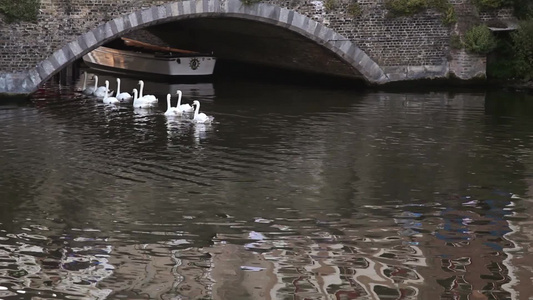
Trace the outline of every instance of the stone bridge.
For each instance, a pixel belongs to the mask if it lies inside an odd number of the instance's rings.
[[[367,83],[375,85],[408,80],[457,77],[466,80],[485,75],[485,58],[450,48],[450,36],[457,26],[445,26],[438,11],[429,9],[410,17],[393,18],[388,15],[383,0],[274,0],[257,3],[248,3],[244,0],[200,0],[178,1],[128,0],[41,0],[37,22],[7,23],[0,17],[0,94],[29,94],[61,70],[97,47],[122,36],[137,36],[148,33],[166,45],[174,47],[193,47],[197,50],[213,51],[218,58],[363,80]],[[468,0],[450,0],[455,7],[468,7]],[[351,12],[350,6],[355,4],[359,7],[359,13]]]

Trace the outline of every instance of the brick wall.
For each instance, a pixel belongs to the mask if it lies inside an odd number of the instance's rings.
[[[472,6],[468,0],[449,0],[455,7],[458,14],[459,23],[450,27],[442,25],[441,16],[437,11],[430,9],[410,17],[393,18],[388,16],[383,0],[268,0],[264,2],[293,10],[325,25],[356,45],[383,69],[399,71],[405,73],[395,75],[396,80],[435,76],[440,77],[446,76],[456,64],[449,64],[456,52],[450,50],[449,43],[451,33],[457,31],[472,21]],[[37,23],[23,23],[6,24],[0,16],[0,73],[18,73],[34,67],[71,41],[80,41],[79,36],[110,20],[147,8],[173,1],[133,0],[41,0],[40,11]],[[510,11],[503,10],[495,13],[483,13],[477,17],[481,20],[491,20],[508,17]],[[359,16],[353,17],[348,12],[348,7],[353,1],[357,1],[363,11]],[[460,53],[460,60],[466,63],[469,53]],[[330,11],[325,8],[333,2],[335,7]],[[417,70],[415,76],[409,75],[413,70]],[[429,74],[423,70],[432,70]]]

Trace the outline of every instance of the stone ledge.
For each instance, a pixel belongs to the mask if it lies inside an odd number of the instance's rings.
[[[402,66],[384,67],[383,70],[388,78],[387,82],[406,81],[412,80],[429,79],[436,79],[440,78],[444,79],[448,77],[449,73],[449,69],[447,65],[425,65],[421,66]]]
[[[0,73],[0,95],[3,96],[23,95],[27,95],[34,91],[36,87],[33,81],[31,76],[26,72],[18,72],[16,73]]]

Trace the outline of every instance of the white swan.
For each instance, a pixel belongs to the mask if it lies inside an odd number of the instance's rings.
[[[182,92],[181,90],[177,90],[178,98],[176,109],[181,113],[190,113],[194,111],[194,108],[189,104],[181,104]]]
[[[116,97],[119,101],[124,102],[128,102],[133,100],[133,99],[132,95],[127,92],[120,92],[120,86],[121,82],[120,78],[118,78],[116,79],[117,83],[117,92],[116,90],[117,95]]]
[[[107,92],[104,96],[103,101],[104,104],[111,104],[115,105],[120,103],[120,102],[117,98],[108,96]],[[108,91],[109,88],[109,82],[107,79],[105,82],[105,86]]]
[[[167,94],[167,109],[164,114],[166,116],[181,116],[182,114],[183,113],[178,110],[178,107],[172,107],[171,104],[171,94]]]
[[[193,102],[193,106],[195,106],[194,116],[193,117],[192,122],[197,123],[205,124],[207,123],[211,123],[214,118],[210,116],[208,116],[204,113],[199,113],[200,106],[200,102],[198,100],[194,100]]]
[[[157,103],[158,99],[153,95],[143,95],[144,83],[144,81],[143,80],[139,80],[140,89],[139,92],[139,97],[140,99],[144,99],[146,101],[153,102]]]
[[[146,99],[140,98],[138,97],[138,93],[137,89],[133,89],[134,96],[133,97],[133,107],[136,108],[151,108],[155,106],[156,106],[157,101],[156,103],[148,101],[144,100]]]
[[[96,75],[94,75],[95,82],[94,86],[95,90],[92,94],[98,98],[104,98],[104,96],[112,96],[114,92],[113,91],[109,91],[108,87],[103,86],[97,87],[98,81],[98,76]]]
[[[84,78],[83,85],[81,91],[83,94],[88,95],[92,95],[94,93],[95,87],[93,86],[87,87],[87,73],[88,72],[84,71]]]

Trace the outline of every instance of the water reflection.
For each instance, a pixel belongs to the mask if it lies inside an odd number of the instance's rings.
[[[360,93],[349,91],[233,82],[219,85],[206,97],[205,110],[217,116],[214,124],[193,124],[185,119],[164,117],[165,105],[146,111],[120,105],[115,110],[51,85],[43,88],[28,104],[0,107],[0,153],[0,297],[8,299],[54,298],[71,299],[283,299],[287,298],[308,299],[522,299],[533,295],[530,285],[530,224],[531,120],[528,107],[519,98],[520,105],[502,104],[484,93],[434,93],[426,94]],[[506,102],[514,102],[512,94],[504,94]]]

